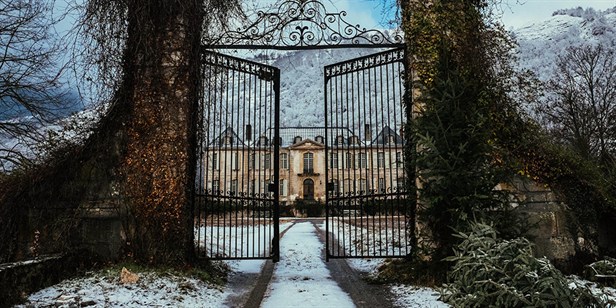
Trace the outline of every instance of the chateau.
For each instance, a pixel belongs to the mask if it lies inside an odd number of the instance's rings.
[[[326,170],[325,129],[316,127],[300,127],[280,128],[279,168],[280,172],[279,201],[283,204],[292,204],[301,199],[325,202],[326,187],[333,196],[376,195],[400,191],[404,184],[403,152],[403,133],[386,126],[382,128],[375,135],[369,125],[364,125],[364,136],[357,136],[349,128],[329,128],[328,167],[328,182],[326,178]],[[268,129],[255,140],[244,140],[230,126],[215,137],[204,149],[203,162],[199,169],[198,178],[203,179],[201,191],[209,196],[267,196],[273,183],[274,154],[270,139],[265,136],[273,136],[273,129]]]

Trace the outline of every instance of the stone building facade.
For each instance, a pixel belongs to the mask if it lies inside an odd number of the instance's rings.
[[[279,199],[282,204],[294,204],[298,199],[325,202],[327,184],[326,173],[326,157],[328,160],[329,192],[334,195],[357,195],[385,193],[400,190],[405,180],[403,164],[403,140],[401,134],[388,127],[381,128],[374,139],[370,129],[362,139],[347,128],[334,128],[330,131],[329,146],[326,153],[325,128],[280,128],[279,168],[280,172],[279,191]],[[267,136],[274,135],[267,132],[252,142],[244,140],[232,129],[228,128],[215,138],[206,149],[198,178],[202,179],[201,189],[208,195],[259,197],[269,193],[274,176],[274,164],[273,149]]]

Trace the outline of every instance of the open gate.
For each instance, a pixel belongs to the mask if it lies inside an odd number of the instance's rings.
[[[278,191],[279,167],[279,105],[280,72],[277,68],[209,51],[202,51],[202,93],[200,102],[196,183],[195,192],[195,247],[197,256],[210,259],[279,259],[279,214]]]
[[[330,65],[325,67],[325,124],[326,140],[325,144],[327,189],[326,206],[326,258],[393,257],[406,257],[410,252],[411,226],[407,226],[410,207],[407,202],[406,181],[408,181],[404,166],[404,152],[405,138],[403,128],[407,119],[403,104],[404,90],[404,47]]]
[[[325,144],[326,224],[326,258],[377,257],[403,257],[410,253],[409,243],[414,227],[405,189],[414,185],[414,179],[407,179],[404,166],[404,147],[406,143],[403,127],[408,117],[404,108],[404,42],[399,32],[364,28],[346,20],[346,12],[329,12],[320,0],[286,0],[270,11],[260,11],[244,26],[219,33],[215,30],[205,36],[203,50],[237,49],[248,50],[262,49],[285,50],[368,48],[397,48],[325,67],[325,138],[317,142]],[[195,205],[195,248],[198,256],[211,259],[272,259],[277,262],[279,256],[279,148],[280,144],[279,113],[280,72],[273,67],[204,50],[202,70],[203,91],[200,102]],[[324,183],[306,178],[302,183],[304,199],[313,199],[317,185]]]

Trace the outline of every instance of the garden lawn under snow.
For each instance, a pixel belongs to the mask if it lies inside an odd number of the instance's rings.
[[[207,283],[195,278],[183,277],[171,274],[145,273],[139,273],[139,280],[133,284],[121,284],[119,275],[112,277],[102,272],[88,274],[87,277],[68,280],[30,295],[26,304],[17,307],[82,307],[90,306],[97,307],[193,307],[223,307],[223,302],[226,297],[222,287]]]

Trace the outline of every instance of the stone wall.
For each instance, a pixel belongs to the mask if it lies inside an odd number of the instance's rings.
[[[24,300],[24,296],[32,292],[53,284],[58,282],[74,274],[76,270],[69,257],[62,255],[49,255],[30,260],[10,263],[0,264],[0,307],[9,307]]]
[[[568,259],[575,254],[575,243],[568,229],[565,210],[565,206],[549,188],[524,178],[518,178],[510,185],[499,185],[501,189],[512,192],[512,205],[524,215],[528,217],[529,226],[531,227],[528,235],[530,240],[534,242],[535,246],[535,254],[539,257],[546,257],[551,260],[563,261]]]
[[[14,238],[17,249],[9,261],[18,261],[36,258],[41,255],[58,254],[64,254],[69,253],[81,258],[85,261],[103,261],[116,260],[121,257],[122,249],[126,240],[124,225],[127,217],[118,209],[122,208],[114,202],[98,202],[84,205],[76,209],[70,206],[46,207],[29,207],[20,218],[19,227]]]

